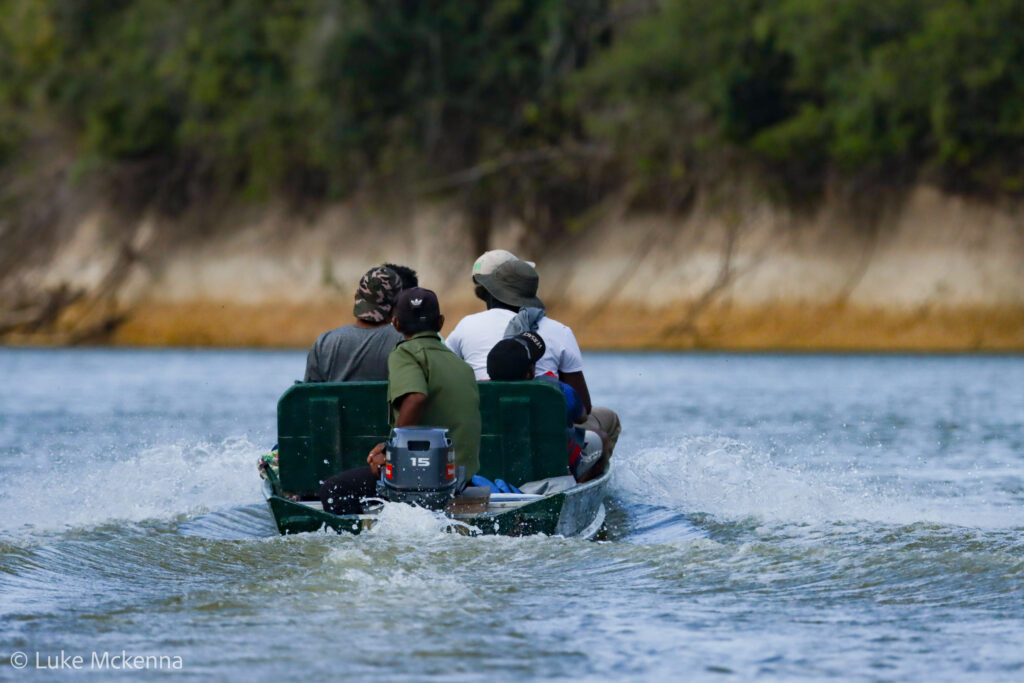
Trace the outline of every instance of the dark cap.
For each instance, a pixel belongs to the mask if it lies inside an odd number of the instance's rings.
[[[370,323],[383,323],[390,320],[397,296],[402,287],[402,282],[398,274],[389,268],[381,266],[370,269],[362,277],[356,292],[353,312],[355,317]]]
[[[539,283],[539,277],[535,268],[525,261],[516,259],[506,261],[497,266],[491,274],[479,274],[475,276],[476,282],[485,288],[494,298],[503,303],[520,307],[527,307],[544,308],[543,302],[536,296]]]
[[[529,359],[532,363],[536,363],[544,354],[546,350],[546,345],[543,339],[537,334],[533,332],[525,332],[511,338],[527,349]]]
[[[402,330],[406,332],[425,331],[436,331],[439,326],[440,312],[438,298],[433,291],[419,287],[401,290],[395,308],[395,317]]]
[[[526,379],[528,373],[534,365],[545,354],[546,346],[541,336],[531,332],[527,332],[516,336],[501,340],[490,351],[487,358],[487,371],[491,380],[500,381],[513,381]]]

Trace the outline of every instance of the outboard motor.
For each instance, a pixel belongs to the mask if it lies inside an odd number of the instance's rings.
[[[403,427],[394,429],[385,449],[386,461],[382,471],[382,478],[377,484],[378,496],[390,502],[401,502],[435,510],[443,510],[456,493],[457,482],[454,447],[447,429],[427,427]]]

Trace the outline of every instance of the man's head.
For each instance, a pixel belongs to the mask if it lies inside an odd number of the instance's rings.
[[[500,381],[514,381],[534,378],[535,363],[544,355],[546,348],[545,342],[537,333],[527,332],[510,338],[503,339],[492,348],[487,357],[487,371],[491,380]]]
[[[499,302],[518,308],[527,307],[544,308],[543,302],[536,296],[539,283],[539,277],[533,266],[527,262],[516,259],[504,262],[497,266],[491,274],[475,276],[476,282],[492,297]]]
[[[382,265],[371,269],[364,274],[355,293],[354,316],[365,323],[379,324],[388,322],[391,318],[397,296],[402,287],[401,279],[396,272]]]
[[[440,314],[439,303],[436,295],[433,291],[418,287],[403,289],[398,298],[395,309],[395,327],[407,337],[422,332],[438,332],[443,325],[444,316]]]
[[[401,279],[403,289],[415,287],[419,286],[418,277],[416,271],[406,266],[389,263],[384,263],[383,267],[393,270]]]

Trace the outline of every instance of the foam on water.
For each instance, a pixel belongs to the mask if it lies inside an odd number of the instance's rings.
[[[707,513],[724,520],[754,519],[767,522],[805,524],[866,521],[901,525],[927,523],[993,529],[1020,528],[1023,520],[1016,506],[991,500],[988,496],[955,495],[942,481],[916,482],[913,470],[884,484],[862,477],[855,469],[819,468],[780,465],[769,453],[752,448],[736,440],[722,437],[684,437],[669,445],[644,449],[617,458],[613,490],[628,501],[670,508],[689,513]]]
[[[373,536],[408,538],[432,538],[458,528],[466,532],[474,531],[473,527],[462,522],[450,518],[441,513],[400,503],[385,503],[375,523],[368,533]]]
[[[473,592],[453,573],[443,573],[429,567],[381,567],[376,564],[364,567],[353,567],[351,553],[348,549],[335,549],[328,555],[326,562],[338,566],[333,576],[338,582],[335,588],[357,594],[374,594],[379,601],[389,602],[389,596],[393,596],[395,602],[405,603],[411,599],[430,600],[441,602],[470,598]]]
[[[356,536],[344,534],[324,557],[322,571],[334,591],[341,591],[347,595],[373,595],[378,608],[394,604],[406,608],[411,605],[445,607],[454,601],[471,600],[474,593],[465,580],[465,572],[456,570],[461,556],[468,551],[465,543],[480,540],[449,532],[457,525],[469,530],[466,525],[452,520],[441,513],[407,505],[386,503],[372,528]]]
[[[4,485],[19,495],[0,497],[0,534],[15,535],[95,526],[117,521],[139,521],[151,519],[167,519],[249,504],[261,500],[259,479],[255,464],[259,448],[243,438],[231,438],[219,444],[185,442],[146,449],[138,453],[102,460],[93,458],[66,459],[61,466],[53,466],[42,472],[22,471],[10,476]]]

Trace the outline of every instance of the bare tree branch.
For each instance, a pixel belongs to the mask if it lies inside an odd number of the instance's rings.
[[[612,157],[611,148],[594,145],[579,145],[570,147],[545,147],[513,153],[508,153],[493,159],[487,160],[469,168],[423,184],[416,188],[418,193],[426,194],[473,184],[513,167],[542,163],[568,158],[597,159],[605,160]]]

